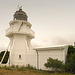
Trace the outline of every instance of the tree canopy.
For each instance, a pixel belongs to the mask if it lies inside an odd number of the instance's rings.
[[[71,45],[69,45],[66,59],[66,63],[64,64],[60,61],[58,59],[54,59],[49,57],[47,60],[47,61],[48,62],[43,65],[47,68],[51,68],[58,71],[60,70],[64,70],[68,72],[75,73],[75,47]]]
[[[5,64],[7,63],[9,56],[9,52],[7,50],[7,52],[2,63]],[[2,51],[0,54],[0,63],[1,61],[1,60],[5,52],[6,51]]]
[[[48,62],[43,65],[47,68],[51,68],[56,71],[58,71],[62,69],[63,69],[64,65],[63,62],[57,59],[54,59],[49,57],[47,60],[47,61]]]

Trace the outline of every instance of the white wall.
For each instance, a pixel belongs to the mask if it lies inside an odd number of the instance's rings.
[[[17,65],[24,66],[22,65],[26,66],[27,64],[31,64],[32,65],[36,63],[35,59],[33,62],[33,59],[37,58],[35,57],[36,55],[35,54],[37,53],[34,53],[33,49],[30,42],[31,42],[31,39],[34,38],[34,32],[31,28],[31,24],[29,22],[21,20],[14,20],[9,23],[10,25],[10,26],[6,31],[6,36],[10,38],[10,42],[12,43],[10,46],[9,50],[10,52],[10,65]],[[19,58],[19,55],[21,55],[21,58]]]
[[[62,50],[60,47],[57,51],[57,49],[51,49],[53,50],[49,49],[51,50],[47,49],[49,50],[46,49],[46,51],[43,47],[41,50],[37,49],[38,51],[38,59],[37,62],[38,60],[37,64],[38,64],[37,68],[40,69],[46,70],[46,69],[44,65],[47,61],[47,60],[50,56],[51,58],[60,60],[64,63],[65,63],[67,52],[68,46],[65,46]]]
[[[27,47],[26,42],[26,36],[24,35],[19,35],[15,34],[13,37],[13,41],[10,51],[10,61],[11,65],[25,65],[25,61],[27,61],[25,59]],[[19,59],[19,55],[21,55],[21,59]]]
[[[34,67],[37,67],[37,61],[36,57],[37,59],[36,52],[37,51],[29,51],[28,53],[27,51],[26,58],[26,64],[29,64]]]
[[[6,35],[8,38],[10,35],[12,35],[12,34],[24,34],[30,36],[32,38],[36,37],[34,36],[35,32],[31,29],[31,24],[29,22],[23,21],[22,20],[14,20],[10,22],[10,27],[6,30]],[[19,30],[20,27],[20,30]],[[23,24],[23,25],[22,24]],[[22,26],[21,26],[22,25]]]

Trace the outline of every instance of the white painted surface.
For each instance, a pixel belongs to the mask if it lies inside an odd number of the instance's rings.
[[[31,28],[31,24],[29,22],[18,20],[14,20],[9,23],[10,25],[10,26],[6,31],[6,36],[8,37],[14,34],[23,34],[28,36],[32,38],[36,37],[35,36],[34,34],[35,34],[33,30]],[[23,25],[22,26],[21,25],[23,22]],[[20,30],[19,31],[19,27],[20,29]],[[21,27],[21,28],[20,27],[20,25]]]
[[[36,53],[34,52],[30,42],[33,37],[34,39],[34,31],[31,30],[31,24],[29,22],[20,20],[14,20],[9,23],[10,25],[10,26],[6,31],[6,36],[10,38],[10,42],[13,44],[11,44],[9,49],[10,53],[10,65],[17,65],[24,66],[22,65],[26,66],[27,64],[34,65],[36,64],[36,60],[33,61],[33,59],[36,59]],[[19,58],[19,54],[21,57],[22,58]]]
[[[27,66],[25,65],[29,64],[37,68],[37,69],[41,69],[45,70],[46,69],[44,65],[47,61],[47,60],[49,57],[63,61],[64,64],[65,62],[65,61],[67,53],[68,46],[67,45],[63,46],[53,47],[37,48],[36,47],[34,51],[33,49],[30,42],[32,38],[36,37],[35,36],[34,33],[35,32],[31,30],[31,24],[29,22],[20,20],[14,20],[9,23],[10,25],[10,26],[6,31],[6,36],[9,37],[10,41],[10,43],[11,43],[9,48],[10,54],[10,60],[9,58],[10,62],[9,61],[10,65],[17,65],[24,66],[22,65]],[[20,54],[21,58],[19,58],[19,56]]]
[[[65,46],[53,47],[48,47],[42,48],[38,48],[34,49],[38,52],[38,56],[37,60],[38,58],[37,63],[37,68],[40,69],[46,70],[45,66],[44,65],[47,61],[47,60],[50,56],[51,58],[61,60],[64,64],[65,62],[67,53],[68,47],[66,44]]]

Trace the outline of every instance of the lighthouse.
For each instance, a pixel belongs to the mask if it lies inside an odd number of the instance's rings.
[[[35,32],[31,29],[32,25],[28,22],[28,17],[26,13],[26,12],[23,11],[21,7],[18,9],[19,10],[15,12],[13,16],[13,20],[9,23],[10,27],[6,30],[6,38],[7,36],[10,40],[10,42],[7,49],[4,54],[1,60],[0,64],[2,65],[2,62],[5,56],[7,51],[8,51],[10,52],[9,57],[9,63],[8,61],[9,66],[15,65],[15,66],[19,65],[17,66],[27,66],[29,63],[29,65],[37,68],[38,69],[47,70],[47,68],[43,65],[48,61],[46,60],[50,57],[54,59],[58,59],[59,60],[64,62],[62,63],[65,63],[68,49],[68,45],[64,45],[51,47],[52,46],[42,47],[34,48],[34,50],[31,44],[31,39],[35,38]]]
[[[31,28],[32,25],[29,23],[27,19],[28,19],[28,17],[26,13],[26,12],[23,11],[21,7],[20,6],[19,10],[14,13],[13,17],[14,17],[12,21],[9,23],[10,27],[6,30],[6,35],[10,40],[9,46],[8,50],[10,51],[9,62],[10,65],[15,65],[26,66],[26,64],[31,64],[32,65],[36,62],[32,60],[33,57],[33,60],[35,56],[36,56],[34,51],[33,50],[33,49],[30,42],[31,42],[31,38],[32,40],[35,36],[34,37],[35,33]]]

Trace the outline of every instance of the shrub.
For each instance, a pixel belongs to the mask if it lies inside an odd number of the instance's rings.
[[[55,71],[60,71],[64,70],[64,65],[60,60],[51,58],[49,56],[49,59],[47,59],[47,63],[46,63],[43,65],[47,68],[50,68]]]
[[[17,67],[17,70],[21,70],[21,71],[25,70],[25,67],[23,66],[19,67]]]
[[[9,54],[8,50],[7,52],[2,63],[5,64],[8,62]],[[2,51],[0,54],[0,62],[2,58],[5,52],[6,51]]]
[[[29,64],[24,68],[29,69],[36,69],[36,67],[34,67]]]
[[[65,71],[73,73],[75,73],[75,69],[74,71],[75,67],[75,47],[71,45],[69,45],[67,55],[65,67]]]
[[[73,53],[72,55],[71,53],[70,60],[70,61],[65,64],[65,70],[72,73],[75,73],[75,53]]]
[[[17,64],[16,69],[19,70],[23,70],[21,71],[29,69],[30,70],[34,70],[37,69],[29,64],[26,66],[18,66]]]
[[[10,70],[10,67],[6,66],[2,67],[3,69]]]

